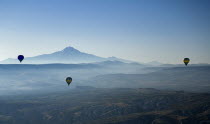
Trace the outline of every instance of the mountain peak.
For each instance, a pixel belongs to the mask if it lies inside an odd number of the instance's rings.
[[[81,52],[73,47],[69,46],[65,48],[61,51],[65,53],[68,52]]]

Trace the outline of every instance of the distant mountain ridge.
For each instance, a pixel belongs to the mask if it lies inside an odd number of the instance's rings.
[[[24,61],[22,62],[25,64],[40,64],[57,63],[64,63],[68,64],[73,63],[75,64],[80,63],[91,63],[95,62],[110,61],[115,61],[128,62],[128,63],[133,61],[131,61],[122,59],[114,57],[110,57],[106,58],[100,57],[95,55],[82,52],[70,46],[60,51],[55,52],[50,54],[46,54],[40,55],[33,57],[26,57]],[[2,64],[17,64],[18,62],[18,60],[17,59],[13,59],[9,58],[9,59],[4,60],[0,62]]]

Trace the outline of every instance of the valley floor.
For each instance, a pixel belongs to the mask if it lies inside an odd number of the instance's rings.
[[[204,93],[189,93],[181,91],[166,91],[147,88],[145,89],[127,89],[117,88],[113,89],[103,88],[90,88],[92,87],[83,88],[79,87],[70,91],[64,92],[57,92],[48,94],[30,95],[0,97],[0,124],[70,124],[152,124],[203,124],[210,123],[210,94]]]

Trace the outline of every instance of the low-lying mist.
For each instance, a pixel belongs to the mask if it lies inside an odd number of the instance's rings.
[[[184,67],[148,67],[140,64],[134,63],[129,63],[113,62],[109,61],[107,62],[88,64],[56,64],[34,65],[0,65],[0,85],[1,83],[0,92],[1,95],[7,95],[27,93],[36,93],[49,92],[62,91],[69,90],[78,86],[87,86],[103,88],[152,88],[174,90],[182,90],[200,92],[209,92],[210,86],[210,66]],[[70,77],[74,78],[72,84],[68,87],[65,81],[66,77]]]

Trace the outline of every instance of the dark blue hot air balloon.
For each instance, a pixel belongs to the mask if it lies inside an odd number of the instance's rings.
[[[20,62],[20,63],[24,60],[24,56],[23,55],[19,55],[18,58],[18,59]]]

